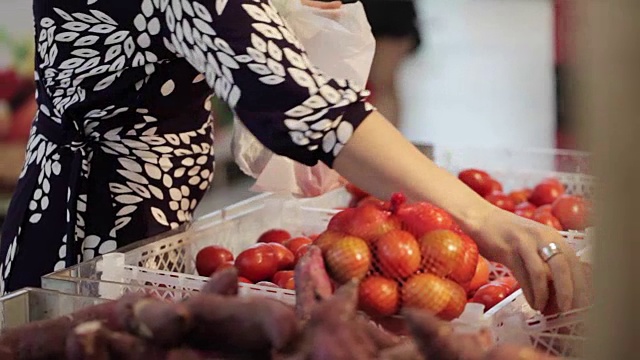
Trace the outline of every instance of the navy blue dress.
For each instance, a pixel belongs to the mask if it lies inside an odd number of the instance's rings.
[[[35,36],[37,42],[36,75],[38,110],[28,145],[26,162],[4,226],[0,247],[0,294],[28,286],[39,286],[41,276],[106,253],[126,244],[175,228],[188,221],[211,182],[214,171],[213,132],[209,106],[212,93],[227,102],[252,133],[272,151],[311,166],[319,161],[330,165],[359,124],[373,109],[366,101],[367,92],[346,80],[329,78],[311,64],[302,47],[268,0],[34,0]]]

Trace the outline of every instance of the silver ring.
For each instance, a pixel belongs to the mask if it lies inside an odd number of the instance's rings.
[[[557,245],[557,244],[552,242],[547,245],[539,250],[539,254],[541,257],[543,261],[548,262],[552,257],[563,252],[560,249]]]

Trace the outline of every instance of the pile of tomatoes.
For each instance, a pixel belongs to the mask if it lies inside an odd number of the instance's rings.
[[[429,203],[407,203],[401,194],[395,194],[390,201],[385,202],[365,196],[353,207],[343,210],[332,218],[325,232],[321,233],[314,243],[322,250],[329,275],[336,283],[341,284],[355,279],[360,281],[359,302],[360,309],[375,317],[384,317],[396,315],[405,307],[425,309],[445,320],[455,319],[461,314],[469,301],[484,304],[488,310],[519,288],[514,278],[497,279],[489,283],[490,263],[479,254],[477,245],[468,235],[464,233],[448,213]]]
[[[552,177],[543,179],[534,188],[524,188],[505,193],[501,184],[485,171],[474,169],[468,169],[458,173],[458,178],[477,193],[496,206],[521,216],[555,228],[559,230],[572,230],[583,231],[588,227],[590,203],[581,196],[566,194],[564,185],[557,179]]]
[[[217,271],[235,266],[238,270],[240,282],[293,290],[295,286],[293,270],[299,259],[306,253],[307,249],[312,242],[311,238],[302,236],[293,238],[288,231],[281,229],[271,229],[262,234],[257,240],[256,244],[238,254],[235,258],[232,252],[221,246],[214,245],[203,248],[196,254],[196,269],[199,275],[208,277]]]

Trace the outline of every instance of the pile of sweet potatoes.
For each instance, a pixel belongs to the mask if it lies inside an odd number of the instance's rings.
[[[9,360],[63,359],[82,360],[124,359],[129,360],[174,359],[179,360],[206,359],[357,360],[361,359],[446,360],[450,359],[479,360],[523,359],[536,360],[549,359],[532,349],[506,346],[495,347],[488,333],[456,334],[449,323],[442,322],[429,314],[418,311],[405,311],[405,316],[411,336],[399,337],[383,330],[357,311],[357,283],[345,284],[333,294],[319,249],[312,247],[296,267],[297,304],[295,309],[277,300],[259,297],[238,297],[237,272],[232,268],[215,274],[201,292],[180,303],[171,303],[141,294],[129,294],[119,300],[84,309],[68,316],[34,323],[5,331],[0,337],[0,359]]]

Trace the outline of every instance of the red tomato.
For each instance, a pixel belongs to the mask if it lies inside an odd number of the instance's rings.
[[[519,203],[521,204],[516,205],[515,214],[525,218],[532,219],[534,214],[536,210],[536,207],[532,204],[526,201],[524,202]]]
[[[291,235],[288,231],[281,229],[271,229],[261,234],[257,242],[262,243],[279,243],[281,244],[290,239],[291,239]]]
[[[379,276],[371,276],[362,281],[359,288],[359,307],[368,314],[372,316],[390,316],[397,313],[400,299],[398,283],[393,280]]]
[[[280,271],[276,272],[272,279],[272,282],[281,287],[284,288],[288,280],[294,278],[294,271],[286,270],[288,271]]]
[[[310,245],[302,245],[298,250],[295,255],[295,264],[297,264],[304,255],[309,251]]]
[[[367,243],[363,240],[359,238],[351,236],[347,236],[331,245],[327,250],[324,257],[329,272],[334,280],[342,284],[355,279],[360,280],[364,278],[370,269],[372,257]]]
[[[301,247],[303,246],[312,244],[312,240],[306,237],[297,237],[289,240],[284,243],[284,247],[285,246],[294,254],[296,254]]]
[[[460,266],[456,267],[450,275],[451,279],[461,284],[471,281],[475,274],[479,258],[479,251],[476,242],[465,234],[460,234],[465,246],[465,252],[463,260]]]
[[[491,178],[489,174],[481,170],[475,169],[468,169],[459,173],[458,178],[464,183],[477,193],[484,197],[484,196],[489,195],[492,189]]]
[[[433,274],[426,273],[412,276],[404,284],[402,288],[402,303],[404,307],[420,309],[428,311],[433,314],[437,314],[443,311],[447,306],[451,298],[452,294],[447,280]]]
[[[464,242],[459,235],[449,230],[435,230],[426,234],[419,239],[419,243],[422,256],[422,260],[426,271],[442,276],[449,276],[456,268],[461,266],[464,260],[465,250]]]
[[[467,297],[466,292],[463,287],[459,285],[459,284],[449,280],[445,280],[449,289],[450,298],[448,302],[446,307],[439,313],[438,312],[438,317],[444,320],[449,321],[458,318],[462,314],[467,303]]]
[[[468,293],[472,293],[482,286],[489,282],[490,268],[490,264],[488,260],[481,256],[479,258],[474,276],[470,282],[464,286]]]
[[[254,284],[251,281],[244,277],[239,277],[238,280],[238,282],[243,283]]]
[[[445,211],[431,204],[421,202],[410,204],[402,204],[397,207],[395,214],[407,231],[411,233],[418,239],[428,232],[435,230],[450,229],[456,225],[452,217]]]
[[[359,188],[353,184],[351,183],[347,183],[345,187],[348,192],[355,198],[353,199],[359,200],[364,198],[368,196],[369,194],[365,191]]]
[[[495,193],[485,196],[485,199],[494,205],[500,208],[511,212],[515,211],[515,204],[512,199],[508,196],[504,194],[500,193]]]
[[[283,289],[294,290],[295,290],[295,279],[293,278],[289,278],[286,283],[282,286]]]
[[[271,247],[275,254],[278,262],[278,270],[285,270],[292,269],[294,265],[296,259],[294,254],[287,248],[285,246],[278,243],[270,243],[266,245]]]
[[[559,220],[551,214],[545,212],[535,213],[532,219],[533,220],[535,221],[554,228],[558,230],[563,230],[562,226]]]
[[[393,278],[399,279],[408,277],[414,273],[420,268],[421,262],[421,251],[418,243],[414,236],[410,233],[402,230],[392,230],[381,237],[376,241],[375,252],[375,257],[378,261],[379,268],[383,275]]]
[[[278,271],[278,260],[276,255],[272,248],[266,244],[258,244],[240,253],[235,261],[235,265],[238,269],[239,275],[246,278],[255,283],[270,279]]]
[[[313,241],[315,242],[315,240],[321,235],[319,234],[311,234],[313,235],[309,235],[308,238]]]
[[[492,282],[506,287],[509,295],[520,288],[519,284],[515,278],[510,276],[506,276],[508,277],[503,277],[495,280]]]
[[[367,205],[372,205],[377,208],[381,209],[385,209],[387,204],[383,201],[376,198],[372,196],[367,196],[359,201],[356,206],[357,207],[361,207]]]
[[[489,181],[489,186],[490,184],[489,191],[489,195],[495,193],[502,193],[503,191],[503,187],[501,183],[496,180],[492,178]]]
[[[530,189],[520,189],[522,190],[511,191],[513,192],[509,193],[509,197],[513,200],[516,205],[518,205],[527,201],[533,191]]]
[[[506,287],[502,285],[498,284],[489,283],[479,288],[474,295],[470,302],[483,304],[485,307],[485,311],[491,309],[501,301],[508,296],[508,291]]]
[[[584,230],[587,226],[588,212],[588,204],[582,197],[570,195],[562,195],[552,204],[552,213],[559,221],[565,230]]]
[[[537,214],[542,214],[544,213],[553,215],[552,214],[552,206],[550,205],[544,205],[540,207],[539,207],[535,210],[534,215]]]
[[[225,269],[235,267],[234,263],[233,261],[229,261],[221,264],[217,267],[216,272],[221,271]]]
[[[196,254],[196,268],[199,275],[208,277],[215,272],[222,263],[234,260],[233,254],[230,251],[223,247],[214,245],[215,246],[209,246],[202,249]]]
[[[565,190],[563,185],[557,181],[551,180],[545,180],[537,185],[529,198],[529,202],[537,206],[547,205],[553,203],[559,196],[563,194]]]
[[[314,240],[312,244],[320,248],[324,254],[326,251],[332,244],[348,235],[345,233],[333,230],[326,230],[325,232],[321,233],[315,241]]]

